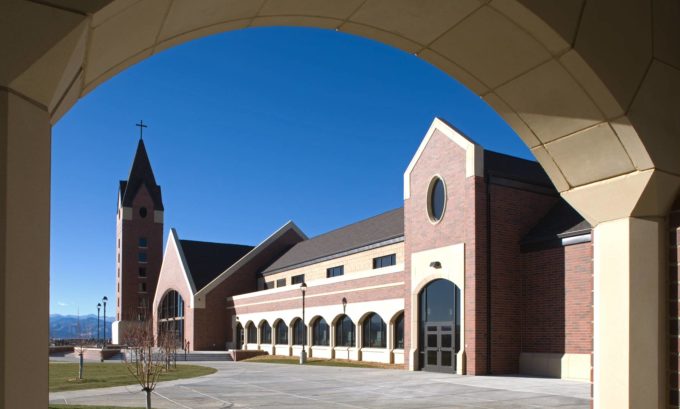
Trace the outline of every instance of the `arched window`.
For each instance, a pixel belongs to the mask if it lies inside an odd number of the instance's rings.
[[[288,345],[288,327],[284,321],[282,320],[281,320],[277,323],[276,328],[276,344],[283,345]]]
[[[260,343],[263,344],[270,344],[271,342],[271,327],[266,320],[261,324],[260,329]]]
[[[177,291],[171,290],[164,295],[159,305],[158,316],[158,330],[159,338],[174,340],[175,344],[179,346],[184,345],[184,304],[183,299]]]
[[[256,344],[257,342],[257,328],[252,322],[247,325],[247,343],[252,344]]]
[[[302,321],[299,317],[293,324],[293,345],[303,345],[303,340],[306,340],[306,327]]]
[[[320,318],[315,321],[312,329],[313,333],[312,345],[319,346],[329,346],[329,327],[327,323],[324,318]]]
[[[386,348],[386,324],[379,315],[375,313],[371,313],[363,322],[363,347],[378,348]]]
[[[394,325],[394,349],[404,349],[404,313],[402,312],[396,319]]]
[[[353,347],[355,346],[355,326],[351,319],[347,315],[343,315],[336,323],[335,330],[336,328],[336,346]]]

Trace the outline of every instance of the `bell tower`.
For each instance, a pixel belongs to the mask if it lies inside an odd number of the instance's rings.
[[[143,140],[140,138],[128,179],[120,181],[119,186],[116,220],[117,229],[116,242],[116,315],[112,330],[112,340],[114,344],[125,343],[126,330],[133,322],[143,320],[152,316],[150,309],[152,305],[162,261],[163,229],[163,220],[164,210],[160,186],[156,182]]]

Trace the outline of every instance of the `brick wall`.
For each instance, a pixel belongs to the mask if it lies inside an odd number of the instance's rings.
[[[491,275],[491,374],[508,374],[517,373],[519,369],[519,355],[521,351],[522,325],[522,271],[524,271],[520,249],[520,241],[559,199],[554,195],[549,195],[493,184],[489,184],[491,239],[490,245]]]
[[[120,270],[120,277],[117,272],[117,315],[117,320],[135,320],[140,312],[149,314],[157,284],[163,255],[163,223],[155,223],[154,218],[154,208],[152,199],[146,187],[142,185],[138,191],[132,203],[132,220],[125,220],[122,216],[122,209],[119,209],[117,247],[120,238],[120,248],[116,248],[120,255],[120,261],[117,266]],[[139,252],[145,252],[147,256],[147,263],[140,263],[138,257]],[[147,238],[147,249],[139,247],[139,237]],[[146,278],[139,277],[139,267],[146,267]],[[147,307],[146,311],[139,310],[140,299],[144,299]],[[147,215],[143,219],[140,215],[140,210],[143,206],[147,209]],[[146,283],[146,292],[140,292],[139,283]]]
[[[563,353],[591,354],[593,346],[593,254],[592,243],[582,243],[574,245],[547,249],[525,253],[523,259],[523,274],[522,352]]]

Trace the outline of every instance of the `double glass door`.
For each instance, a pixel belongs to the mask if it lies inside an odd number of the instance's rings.
[[[423,369],[430,371],[452,373],[456,372],[455,333],[455,329],[454,322],[424,322],[424,360]]]

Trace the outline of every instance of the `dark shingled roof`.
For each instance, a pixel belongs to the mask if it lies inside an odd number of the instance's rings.
[[[295,266],[307,262],[358,248],[395,238],[404,237],[404,217],[403,208],[398,208],[362,221],[332,231],[298,243],[262,272],[263,274],[290,269]]]
[[[527,234],[522,240],[522,244],[529,244],[550,241],[590,233],[592,227],[583,217],[564,200],[560,199],[536,225]]]
[[[541,186],[553,188],[553,185],[549,178],[538,162],[527,160],[496,152],[484,150],[484,167],[487,174]]]
[[[129,176],[127,181],[120,181],[119,192],[121,198],[122,206],[131,207],[135,196],[137,192],[142,185],[146,186],[151,196],[155,210],[164,210],[162,201],[161,188],[156,183],[155,179],[145,147],[143,140],[140,139],[138,145]]]
[[[227,244],[186,240],[180,240],[185,259],[197,291],[204,287],[219,275],[253,249],[253,246],[231,244]]]

